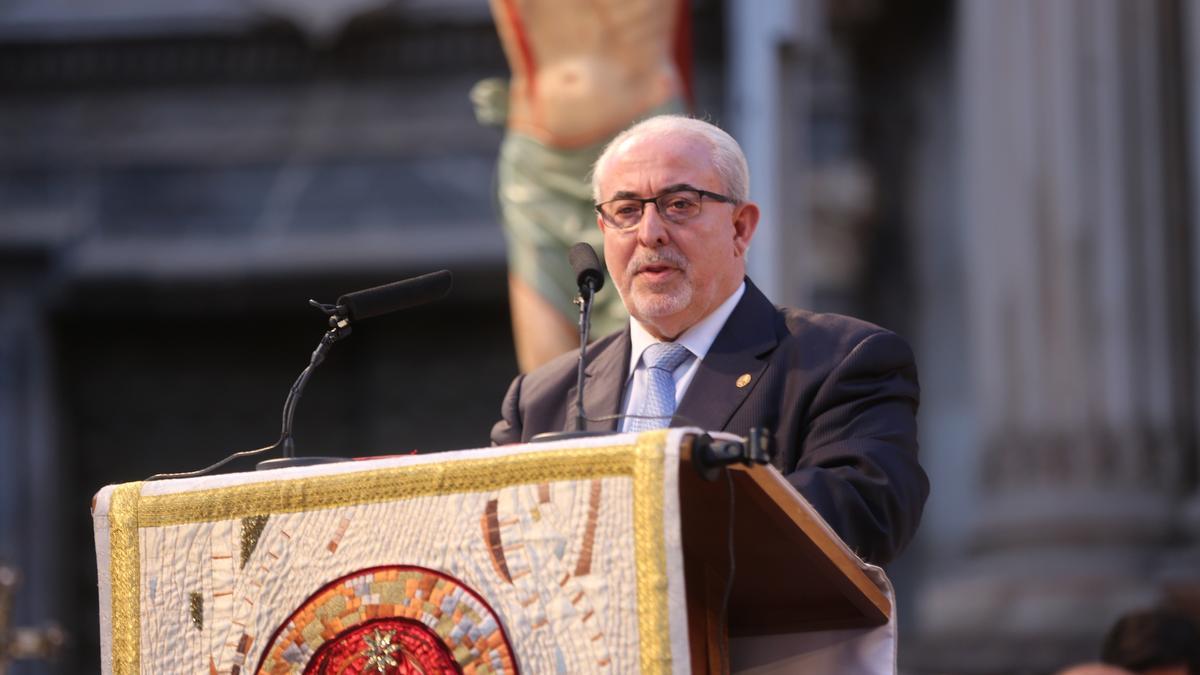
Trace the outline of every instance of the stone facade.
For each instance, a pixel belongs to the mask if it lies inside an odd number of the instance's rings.
[[[1098,657],[1099,638],[1121,613],[1158,604],[1184,604],[1184,596],[1164,582],[1164,572],[1184,544],[1185,501],[1195,490],[1196,355],[1191,277],[1196,267],[1190,197],[1190,126],[1184,94],[1189,66],[1181,3],[1057,2],[961,2],[957,22],[963,170],[961,210],[965,246],[969,359],[976,427],[978,515],[970,530],[969,552],[946,576],[928,581],[920,597],[920,633],[933,639],[916,661],[970,673],[1050,668]]]

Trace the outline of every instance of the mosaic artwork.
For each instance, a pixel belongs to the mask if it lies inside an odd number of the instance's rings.
[[[463,673],[470,675],[517,673],[512,652],[498,617],[482,598],[455,579],[431,570],[404,566],[391,566],[362,571],[337,580],[313,596],[282,625],[267,644],[256,673],[291,673],[302,667],[305,673]]]
[[[214,488],[202,478],[175,486],[165,483],[120,485],[98,496],[97,537],[112,546],[102,582],[112,584],[107,673],[179,672],[240,675],[244,673],[445,673],[486,674],[606,672],[671,671],[671,646],[665,630],[656,630],[647,644],[644,627],[666,625],[665,547],[644,536],[661,530],[661,484],[644,481],[654,491],[638,490],[632,446],[559,466],[535,456],[504,465],[472,459],[453,465],[463,474],[429,462],[393,466],[327,478],[317,475],[298,481],[265,482]],[[639,569],[634,551],[649,550],[655,562]],[[645,463],[661,475],[662,454]],[[636,507],[650,496],[652,509]],[[639,595],[659,600],[640,605]]]

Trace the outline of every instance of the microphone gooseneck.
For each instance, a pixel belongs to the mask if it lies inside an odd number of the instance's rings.
[[[577,365],[576,410],[576,419],[575,428],[577,432],[583,432],[586,425],[583,400],[585,360],[585,351],[589,340],[590,324],[590,313],[595,293],[603,286],[604,278],[596,252],[589,244],[581,242],[573,245],[569,252],[569,261],[576,274],[576,278],[580,293],[577,301],[580,307],[579,327],[580,335],[580,351]]]
[[[294,414],[300,397],[315,368],[320,365],[333,344],[351,334],[351,322],[374,317],[436,301],[447,295],[452,286],[452,275],[447,269],[429,274],[347,294],[340,297],[334,306],[310,300],[309,304],[327,314],[329,327],[312,353],[308,364],[290,388],[283,407],[281,435],[274,444],[253,450],[236,452],[205,468],[189,472],[155,474],[146,480],[152,480],[197,477],[211,473],[233,460],[281,449],[284,457],[260,462],[256,467],[261,470],[342,461],[342,457],[296,457],[293,430]]]
[[[589,244],[581,242],[572,246],[568,254],[568,259],[576,276],[579,292],[574,302],[580,307],[579,320],[580,348],[577,364],[577,374],[574,430],[570,431],[541,433],[534,436],[531,441],[538,442],[559,440],[609,433],[605,431],[585,431],[587,419],[584,412],[585,355],[590,331],[590,313],[595,293],[603,286],[604,277],[598,257],[595,251]]]

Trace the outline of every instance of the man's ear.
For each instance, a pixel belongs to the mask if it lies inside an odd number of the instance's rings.
[[[752,202],[744,202],[736,207],[733,216],[734,249],[736,257],[743,257],[748,249],[759,220],[760,214],[758,206]]]

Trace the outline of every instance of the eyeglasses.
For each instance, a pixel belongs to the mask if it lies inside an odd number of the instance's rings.
[[[595,205],[595,209],[601,216],[607,226],[617,230],[625,231],[633,229],[640,223],[646,203],[654,203],[660,216],[667,221],[678,225],[699,215],[703,198],[723,203],[737,203],[735,199],[717,193],[696,189],[681,189],[666,192],[657,196],[646,198],[622,197]]]

